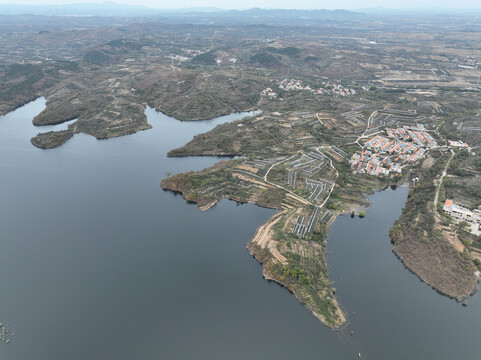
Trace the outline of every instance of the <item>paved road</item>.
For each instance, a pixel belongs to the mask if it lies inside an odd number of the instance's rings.
[[[433,206],[434,212],[435,215],[439,217],[439,213],[437,211],[437,205],[439,197],[441,186],[447,173],[447,170],[452,159],[455,154],[455,152],[451,149],[450,148],[451,154],[451,156],[447,162],[442,174],[440,181],[436,190],[436,192]]]

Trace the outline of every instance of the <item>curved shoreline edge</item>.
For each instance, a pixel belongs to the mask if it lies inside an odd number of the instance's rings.
[[[178,183],[170,178],[162,181],[161,185],[164,190],[181,193],[184,199],[191,203],[196,203],[200,210],[204,211],[212,207],[219,201],[224,198],[236,201],[240,203],[249,203],[260,206],[280,210],[257,228],[254,235],[246,246],[251,255],[262,265],[264,278],[269,281],[273,281],[285,288],[295,296],[299,302],[311,311],[314,316],[326,326],[334,330],[342,330],[349,324],[346,314],[342,309],[334,294],[323,293],[332,305],[335,318],[327,319],[325,314],[316,307],[310,296],[306,296],[306,292],[299,284],[280,274],[280,268],[284,268],[288,263],[284,252],[278,249],[285,250],[279,243],[277,236],[275,240],[271,233],[272,229],[289,210],[278,206],[268,206],[252,199],[240,199],[232,196],[228,196],[203,203],[191,198],[183,186],[177,187]],[[398,223],[403,220],[405,209],[409,207],[409,195],[403,207],[403,212],[390,229],[389,237],[392,243],[392,251],[409,271],[440,294],[446,296],[459,302],[463,302],[477,291],[477,282],[468,272],[463,274],[464,287],[455,288],[455,292],[444,290],[442,282],[434,281],[429,277],[431,273],[423,273],[422,266],[428,266],[437,261],[439,256],[433,256],[421,259],[417,254],[419,249],[423,250],[424,243],[419,241],[405,245],[404,250],[415,254],[410,258],[406,259],[399,247],[403,242],[396,243],[397,239],[393,231]],[[303,246],[303,241],[310,246],[317,246],[317,254],[325,266],[327,259],[325,248],[311,241],[299,240],[299,247]],[[456,282],[457,271],[450,272],[448,267],[442,275],[449,277],[446,281],[449,286]],[[457,255],[452,253],[452,249],[448,246],[448,254],[455,259]],[[469,262],[458,261],[455,265],[459,267],[463,266]],[[371,204],[362,204],[363,208],[369,208]],[[334,212],[333,223],[339,214]],[[327,280],[330,282],[326,267]],[[416,266],[421,266],[419,272]],[[441,246],[446,244],[440,241]],[[381,192],[384,189],[376,189]],[[330,285],[325,288],[331,289]]]
[[[289,249],[274,238],[274,226],[281,225],[293,211],[289,209],[281,209],[276,206],[267,206],[252,199],[244,200],[231,197],[224,197],[240,203],[249,203],[263,207],[280,210],[257,228],[253,236],[246,246],[251,255],[262,265],[264,278],[269,281],[273,281],[285,288],[290,292],[320,321],[326,326],[334,330],[342,330],[347,324],[347,317],[334,295],[327,273],[326,256],[325,247],[313,241],[300,240],[294,245],[295,249]],[[315,286],[311,286],[303,282],[307,276],[301,277],[292,276],[292,264],[289,256],[290,250],[294,253],[304,253],[308,252],[318,259],[318,267],[322,270],[316,275],[320,276],[315,282]],[[161,187],[166,191],[181,194],[187,202],[197,204],[200,211],[206,211],[216,204],[220,199],[201,202],[190,197],[182,186],[175,186],[179,183],[166,179],[161,182]]]
[[[335,297],[333,298],[333,302],[336,308],[336,313],[339,317],[339,321],[334,324],[328,322],[323,314],[317,311],[311,306],[304,301],[304,299],[297,290],[285,282],[281,281],[279,277],[272,272],[270,267],[265,266],[265,254],[262,253],[262,247],[255,243],[262,231],[272,225],[278,220],[279,220],[282,212],[280,212],[275,214],[264,223],[256,229],[256,231],[253,237],[248,243],[246,247],[250,254],[262,265],[263,271],[263,276],[265,280],[274,282],[283,287],[296,297],[297,300],[304,306],[321,322],[330,329],[340,331],[344,329],[348,324],[348,319],[346,314],[342,309]]]

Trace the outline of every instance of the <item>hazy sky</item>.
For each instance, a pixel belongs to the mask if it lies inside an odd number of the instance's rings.
[[[389,8],[426,8],[431,7],[442,8],[481,8],[481,0],[459,0],[455,1],[449,0],[346,0],[241,0],[206,0],[202,1],[194,0],[178,0],[174,1],[156,0],[113,0],[118,3],[137,5],[142,5],[158,8],[211,7],[235,9],[243,9],[255,7],[268,8],[287,8],[310,9],[352,9],[383,6]],[[104,2],[97,0],[10,0],[0,0],[0,4],[38,4],[42,3],[55,4],[97,2]]]

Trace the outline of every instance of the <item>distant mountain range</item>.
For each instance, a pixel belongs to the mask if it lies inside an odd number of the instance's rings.
[[[211,7],[194,7],[182,9],[160,9],[143,6],[119,4],[112,2],[105,2],[101,3],[78,3],[59,5],[36,4],[32,5],[0,4],[0,26],[7,27],[12,24],[23,25],[30,24],[33,28],[37,22],[44,23],[36,18],[44,16],[57,16],[62,17],[55,21],[59,28],[71,28],[75,22],[82,21],[82,26],[90,26],[98,26],[98,20],[94,19],[100,17],[111,24],[124,25],[144,19],[151,19],[160,23],[169,24],[183,24],[218,25],[222,26],[235,24],[240,25],[283,26],[312,26],[368,22],[375,18],[386,19],[390,16],[397,16],[402,15],[415,18],[426,14],[443,16],[447,15],[476,17],[481,15],[481,10],[453,10],[436,8],[411,10],[405,9],[394,10],[381,7],[351,11],[345,10],[310,10],[268,9],[254,8],[246,10],[228,10]],[[77,17],[76,21],[71,17]]]
[[[257,8],[246,10],[225,10],[213,7],[194,7],[182,9],[163,9],[151,8],[144,6],[135,6],[122,4],[118,4],[113,2],[106,2],[102,3],[77,3],[61,5],[52,5],[46,4],[32,5],[0,4],[0,15],[50,15],[73,16],[127,16],[154,17],[165,16],[174,17],[178,16],[185,17],[190,17],[194,15],[209,15],[215,17],[220,15],[230,17],[242,17],[247,18],[264,17],[281,18],[304,17],[315,19],[321,18],[353,15],[357,13],[345,10],[281,10],[277,9],[269,10]]]
[[[90,16],[140,17],[178,17],[187,18],[200,15],[213,17],[222,16],[250,19],[261,17],[284,19],[288,18],[317,19],[356,17],[362,16],[362,14],[375,15],[393,13],[416,14],[423,13],[463,14],[475,12],[481,14],[481,8],[475,9],[422,8],[412,9],[391,9],[383,7],[367,8],[362,8],[354,10],[301,10],[279,9],[265,9],[255,8],[247,10],[227,10],[214,7],[194,7],[179,9],[166,9],[152,8],[145,6],[120,4],[113,2],[97,3],[76,3],[60,5],[42,4],[29,5],[7,4],[0,4],[0,15],[27,15]]]

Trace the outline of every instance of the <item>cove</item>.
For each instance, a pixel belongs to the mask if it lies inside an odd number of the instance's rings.
[[[332,332],[323,326],[284,289],[263,279],[260,266],[249,254],[245,247],[257,228],[275,213],[271,210],[223,201],[204,213],[174,193],[162,191],[158,183],[168,173],[202,169],[219,161],[218,157],[167,158],[165,153],[220,123],[240,118],[243,114],[196,122],[180,122],[150,109],[145,110],[152,129],[129,136],[100,141],[79,133],[61,147],[50,150],[36,149],[28,140],[43,129],[32,126],[31,119],[46,106],[42,98],[0,118],[0,307],[0,322],[9,323],[14,334],[9,345],[0,343],[0,358],[12,360],[93,359],[355,359],[360,351],[366,359],[453,359],[477,359],[481,348],[476,339],[481,329],[479,296],[474,296],[467,308],[438,295],[405,269],[392,253],[388,235],[390,225],[399,214],[406,198],[407,189],[389,190],[371,195],[372,206],[363,220],[341,215],[332,226],[328,238],[328,260],[339,299],[349,316],[350,326],[343,332]]]
[[[389,229],[400,214],[409,190],[407,187],[399,187],[395,190],[389,189],[375,193],[369,197],[372,204],[363,219],[346,215],[339,217],[331,227],[328,236],[329,242],[327,247],[331,278],[337,290],[336,294],[340,302],[349,315],[350,324],[344,335],[353,346],[361,352],[363,358],[378,359],[479,359],[481,352],[481,344],[476,340],[481,331],[481,302],[478,294],[471,298],[467,307],[439,294],[408,271],[392,252],[392,246],[389,239]],[[350,331],[354,331],[354,336],[350,337]]]

